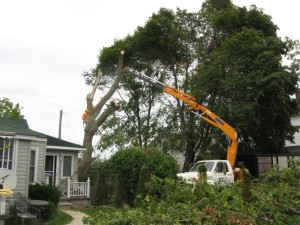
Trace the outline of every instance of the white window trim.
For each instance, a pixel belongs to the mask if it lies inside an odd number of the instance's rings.
[[[19,141],[18,139],[14,139],[14,148],[13,150],[15,154],[13,156],[13,162],[12,169],[16,174],[17,168],[18,161],[17,163],[18,151]]]
[[[10,140],[9,141],[9,148],[13,155],[12,157],[11,164],[12,164],[11,169],[8,168],[9,164],[9,158],[7,161],[7,167],[3,167],[4,169],[8,169],[13,171],[17,171],[15,169],[15,164],[14,162],[16,158],[16,139],[13,137],[1,136],[1,138],[6,139]],[[3,156],[4,152],[2,149],[0,152],[0,156],[2,159],[2,163],[1,165],[0,163],[0,168],[2,168],[2,165],[4,163],[4,159]],[[11,142],[13,142],[13,148],[11,148]],[[0,146],[0,147],[4,147],[5,146]]]
[[[70,154],[63,154],[61,155],[62,159],[62,167],[61,171],[62,171],[61,177],[64,179],[68,178],[73,175],[74,159],[74,155]],[[70,176],[64,176],[64,157],[66,156],[70,156],[71,158],[71,172]]]
[[[45,162],[46,164],[46,156],[52,156],[54,158],[54,162],[56,162],[56,165],[53,172],[55,171],[55,174],[52,175],[55,176],[55,183],[54,183],[57,187],[60,177],[61,169],[60,171],[61,165],[63,163],[59,162],[63,159],[57,154],[55,153],[46,153],[45,158]],[[44,166],[44,173],[45,171],[45,165]]]
[[[35,167],[34,172],[34,177],[33,181],[29,181],[29,182],[33,182],[33,183],[37,182],[38,166],[39,150],[39,148],[37,147],[31,147],[30,155],[33,150],[35,153],[35,162],[34,169]],[[29,171],[31,166],[30,163],[30,158],[29,160]]]

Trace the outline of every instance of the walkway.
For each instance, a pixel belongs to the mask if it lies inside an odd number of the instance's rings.
[[[68,224],[66,225],[83,225],[82,220],[83,217],[87,217],[89,216],[83,213],[78,211],[72,210],[68,209],[70,210],[64,210],[62,211],[72,216],[74,219]]]

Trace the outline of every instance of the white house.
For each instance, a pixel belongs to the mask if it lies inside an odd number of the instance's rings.
[[[28,125],[26,120],[24,119],[0,118],[0,168],[11,170],[16,175],[16,187],[12,190],[15,192],[19,192],[26,196],[28,195],[28,187],[30,183],[43,182],[48,181],[54,185],[59,186],[67,183],[67,179],[70,177],[77,180],[78,160],[79,152],[86,150],[83,146],[69,142],[53,137],[31,130]]]

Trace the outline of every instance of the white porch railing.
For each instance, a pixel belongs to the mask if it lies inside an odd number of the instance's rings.
[[[67,190],[65,190],[63,194],[68,198],[73,197],[90,197],[90,178],[88,178],[86,182],[75,182],[70,180],[70,177],[67,182]]]

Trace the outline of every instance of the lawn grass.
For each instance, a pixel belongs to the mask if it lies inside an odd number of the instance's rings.
[[[73,220],[72,216],[64,212],[58,210],[55,214],[54,217],[54,219],[50,221],[40,221],[38,220],[37,224],[40,225],[65,225],[69,223]],[[15,219],[13,218],[14,219],[10,219],[5,222],[5,225],[15,225]],[[20,220],[19,219],[18,224],[20,224]],[[24,223],[26,223],[27,221]]]
[[[42,223],[45,225],[64,225],[70,223],[73,219],[73,217],[66,213],[58,210],[54,216],[54,219],[46,223]]]
[[[73,219],[70,215],[64,212],[57,210],[57,211],[54,216],[54,219],[50,221],[41,221],[43,222],[38,221],[38,225],[65,225],[70,223]],[[93,207],[83,208],[72,208],[73,210],[82,212],[86,214],[91,217],[95,217],[98,213],[99,211],[106,212],[110,212],[113,210],[115,210],[115,208],[111,206],[91,206]],[[15,224],[15,220],[13,219],[11,219],[5,222],[6,225],[13,225]]]
[[[91,217],[95,217],[98,213],[99,211],[106,212],[111,212],[113,210],[117,210],[114,207],[110,206],[90,206],[92,207],[84,208],[75,208],[74,210],[82,212],[86,214]]]

